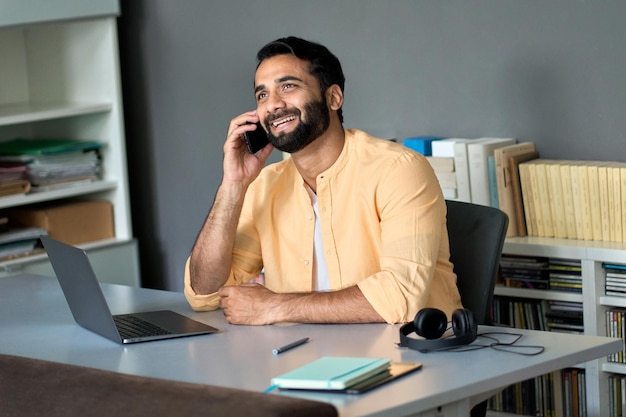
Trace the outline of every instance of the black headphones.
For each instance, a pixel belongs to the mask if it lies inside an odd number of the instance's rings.
[[[423,352],[428,352],[451,348],[456,346],[467,345],[474,341],[477,337],[477,324],[471,311],[467,309],[458,309],[453,312],[451,321],[453,332],[455,337],[445,338],[441,338],[447,329],[448,325],[446,314],[440,310],[433,308],[424,308],[417,313],[413,321],[405,324],[400,329],[400,342],[398,346],[405,347]],[[426,339],[417,339],[407,337],[413,332]]]

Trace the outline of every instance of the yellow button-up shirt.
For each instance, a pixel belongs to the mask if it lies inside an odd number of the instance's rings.
[[[393,142],[374,138],[359,130],[346,129],[344,147],[336,162],[316,178],[317,194],[323,245],[331,291],[357,285],[375,310],[389,323],[410,322],[422,307],[440,308],[450,317],[453,310],[462,307],[451,262],[446,224],[446,205],[436,177],[429,163],[422,155]],[[226,285],[234,285],[246,282],[258,275],[264,267],[265,287],[276,292],[309,292],[313,290],[314,227],[315,216],[305,183],[291,160],[288,159],[265,167],[247,191],[236,235],[231,272]],[[195,293],[190,284],[188,259],[185,271],[185,295],[193,309],[210,310],[219,308],[218,294],[200,295]]]

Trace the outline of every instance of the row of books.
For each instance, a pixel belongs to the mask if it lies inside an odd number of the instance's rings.
[[[609,385],[609,417],[626,417],[626,376],[611,374],[608,379]]]
[[[488,402],[488,409],[498,412],[511,413],[530,416],[550,417],[555,416],[586,416],[586,399],[585,370],[576,368],[566,368],[566,369],[514,384],[490,398]]]
[[[616,162],[557,160],[539,158],[519,164],[519,172],[524,212],[528,235],[550,237],[587,240],[621,242],[626,241],[626,202],[622,195],[626,196],[626,163]]]
[[[505,287],[523,288],[545,290],[553,290],[575,292],[582,292],[582,269],[580,260],[571,260],[532,256],[521,256],[504,254],[501,258],[500,263],[500,279]]]
[[[606,311],[606,332],[608,337],[620,338],[626,340],[626,309],[618,308],[613,308]],[[607,357],[607,361],[618,363],[626,363],[626,347],[621,351],[611,354]]]
[[[493,311],[494,321],[498,324],[517,328],[535,330],[575,333],[582,334],[584,329],[582,303],[552,300],[542,300],[515,298],[496,296],[493,302]]]
[[[101,173],[101,155],[100,151],[102,144],[97,142],[69,139],[33,139],[18,138],[0,143],[0,196],[5,196],[53,189],[91,182],[99,178]]]
[[[522,162],[539,157],[533,142],[518,142],[513,138],[500,138],[488,137],[472,139],[466,138],[443,138],[428,136],[405,139],[404,144],[425,155],[434,169],[445,197],[451,199],[500,208],[509,216],[509,226],[506,236],[523,236],[527,234],[523,211],[517,166]]]

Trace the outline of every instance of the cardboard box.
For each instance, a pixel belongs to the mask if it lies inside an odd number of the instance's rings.
[[[39,227],[47,230],[50,237],[72,245],[106,239],[114,237],[114,229],[112,204],[108,201],[99,200],[91,201],[77,201],[53,204],[49,203],[17,208],[10,212],[9,217],[11,227]]]

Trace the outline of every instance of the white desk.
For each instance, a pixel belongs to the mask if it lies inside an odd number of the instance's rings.
[[[399,327],[384,324],[237,326],[227,324],[220,311],[204,313],[193,312],[179,293],[103,284],[105,295],[114,314],[152,309],[171,309],[218,328],[220,333],[203,336],[122,346],[94,334],[75,324],[56,279],[30,275],[22,275],[0,279],[0,353],[16,355],[86,366],[130,374],[261,391],[268,387],[271,377],[285,372],[323,356],[358,356],[387,357],[395,361],[418,361],[424,364],[422,370],[360,396],[325,394],[276,392],[276,395],[293,395],[330,402],[336,406],[342,416],[467,415],[471,402],[510,384],[607,355],[621,349],[622,343],[619,339],[531,331],[509,330],[525,334],[521,344],[545,345],[545,352],[537,356],[528,357],[487,349],[462,353],[442,352],[425,354],[396,347]],[[271,349],[304,337],[311,337],[309,343],[277,356],[272,356]],[[441,414],[435,414],[439,406]]]

